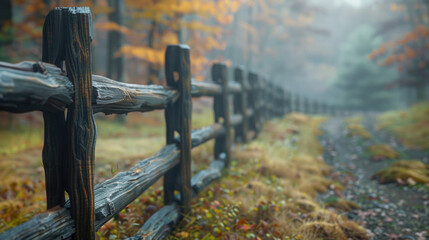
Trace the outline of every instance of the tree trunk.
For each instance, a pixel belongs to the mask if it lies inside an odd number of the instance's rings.
[[[155,64],[151,63],[149,63],[148,66],[148,84],[155,84],[159,81],[157,81],[159,74],[159,69],[156,68]],[[156,21],[152,20],[148,36],[148,47],[150,48],[154,48],[155,38],[156,32],[158,28],[158,23],[157,25]]]
[[[418,84],[416,87],[416,97],[417,102],[421,102],[425,100],[426,100],[426,84],[424,84],[424,81],[422,84]]]
[[[12,35],[10,31],[7,31],[6,27],[10,24],[12,23],[12,0],[0,0],[0,34],[4,36],[0,39],[0,48],[6,47],[11,44],[12,44]],[[0,49],[0,60],[7,61],[8,57],[4,54],[3,53],[3,49]]]
[[[124,60],[122,56],[114,56],[119,50],[123,44],[123,34],[119,31],[109,31],[108,33],[107,66],[108,66],[107,73],[107,77],[116,80],[120,82],[125,82],[124,69]],[[114,0],[109,0],[109,7],[114,10],[108,14],[109,21],[113,22],[121,26],[123,25],[124,1]],[[118,115],[117,120],[121,122],[125,121],[125,115]]]

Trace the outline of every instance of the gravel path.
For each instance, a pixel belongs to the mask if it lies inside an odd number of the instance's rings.
[[[325,161],[334,168],[332,178],[341,182],[347,189],[341,193],[343,197],[360,205],[359,209],[345,213],[347,217],[361,223],[372,235],[372,239],[403,239],[420,240],[429,239],[429,191],[424,188],[406,187],[395,184],[380,184],[375,180],[369,179],[372,175],[390,164],[395,160],[371,161],[365,150],[370,145],[383,143],[391,145],[394,149],[401,153],[402,159],[417,159],[429,164],[429,152],[412,150],[401,145],[395,139],[385,132],[376,130],[374,116],[367,116],[363,124],[372,135],[371,139],[365,140],[358,137],[346,137],[344,118],[332,118],[321,127],[325,134],[321,137],[322,145],[325,149],[324,156]],[[331,190],[326,194],[321,195],[319,201],[327,201],[333,197],[341,195],[338,191]]]

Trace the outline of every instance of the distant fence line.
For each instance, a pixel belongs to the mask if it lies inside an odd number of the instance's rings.
[[[165,58],[165,71],[167,86],[122,83],[91,73],[91,15],[88,8],[56,8],[47,15],[43,29],[43,62],[23,62],[16,64],[0,62],[0,110],[15,113],[42,111],[44,119],[44,144],[42,156],[45,174],[48,211],[35,216],[27,222],[0,234],[0,239],[63,239],[71,237],[75,239],[95,239],[95,232],[164,175],[164,206],[147,221],[131,239],[162,239],[180,218],[182,212],[189,212],[191,199],[213,181],[221,177],[222,171],[229,166],[231,159],[231,146],[233,142],[245,143],[257,137],[265,121],[293,111],[318,114],[334,113],[340,111],[331,106],[294,95],[252,72],[246,75],[242,67],[234,68],[233,81],[229,81],[226,65],[221,63],[214,64],[211,69],[213,83],[191,81],[190,60],[190,49],[184,45],[172,45],[167,48]],[[94,113],[117,114],[152,111],[156,109],[165,109],[166,135],[166,146],[150,157],[142,160],[128,171],[119,173],[112,178],[94,186],[94,154],[96,135]],[[193,130],[191,125],[192,109],[192,97],[213,96],[215,123],[209,126]],[[215,138],[214,159],[209,168],[191,176],[191,149],[204,143]],[[66,201],[64,191],[69,194],[70,199]],[[65,62],[65,71],[60,70]],[[232,137],[231,128],[236,133]]]

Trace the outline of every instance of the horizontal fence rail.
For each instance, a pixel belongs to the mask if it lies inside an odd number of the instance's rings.
[[[212,82],[199,82],[191,78],[190,63],[190,48],[184,45],[172,45],[167,48],[165,58],[165,71],[167,86],[122,83],[91,73],[91,15],[88,8],[57,8],[51,11],[46,18],[43,30],[43,54],[41,62],[23,62],[15,64],[0,62],[0,110],[15,113],[43,111],[45,131],[42,159],[44,164],[48,210],[15,227],[0,234],[1,239],[95,239],[95,232],[157,181],[164,176],[164,207],[150,217],[130,240],[163,238],[191,207],[190,201],[208,185],[220,177],[231,161],[231,146],[235,143],[245,143],[257,137],[265,121],[294,111],[317,114],[325,114],[339,112],[337,108],[316,101],[312,103],[307,99],[291,93],[253,72],[246,73],[241,67],[234,68],[232,80],[225,64],[217,63],[212,66]],[[130,169],[94,186],[94,153],[96,134],[93,113],[117,114],[151,111],[164,108],[166,125],[166,145],[155,154],[139,162]],[[214,124],[198,129],[191,129],[192,97],[213,97]],[[214,159],[207,169],[191,174],[191,150],[210,140],[214,140]],[[66,201],[64,192],[68,193],[71,198]],[[73,43],[77,41],[82,44],[78,47]]]

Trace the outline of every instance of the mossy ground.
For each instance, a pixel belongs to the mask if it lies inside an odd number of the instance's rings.
[[[185,239],[189,238],[212,239],[231,237],[238,239],[367,239],[366,231],[357,224],[348,220],[337,212],[325,209],[314,200],[318,192],[324,192],[329,188],[342,188],[338,184],[324,177],[329,173],[329,167],[323,162],[322,153],[317,137],[321,133],[318,129],[323,118],[312,118],[299,114],[293,114],[285,118],[267,122],[259,138],[243,146],[236,146],[230,172],[219,181],[211,185],[193,201],[193,209],[167,239]],[[162,112],[130,115],[124,125],[110,119],[97,119],[99,131],[96,150],[96,181],[99,182],[129,168],[139,160],[152,154],[164,145],[165,135],[163,116]],[[2,183],[0,190],[0,231],[13,227],[45,209],[45,196],[41,153],[42,141],[37,140],[35,146],[1,154],[0,162],[5,168],[1,169]],[[97,233],[97,239],[120,239],[131,236],[137,231],[138,227],[162,206],[162,182],[159,181],[141,196],[128,206],[114,219],[105,224]],[[208,165],[213,157],[213,141],[193,150],[193,173]],[[213,122],[211,111],[196,108],[193,120],[194,128],[205,126]],[[43,133],[35,126],[36,136],[41,137]],[[4,141],[9,147],[14,144]],[[11,132],[12,137],[21,138]]]
[[[371,137],[371,135],[365,128],[362,124],[361,121],[362,121],[362,117],[356,116],[354,117],[352,117],[345,120],[347,135],[352,137],[355,136],[362,137],[360,138],[366,139],[370,139]]]
[[[376,145],[372,145],[367,148],[367,151],[370,155],[372,160],[378,161],[388,159],[394,159],[400,157],[400,153],[394,150],[390,145],[386,144],[374,144]]]
[[[429,187],[429,165],[417,160],[401,160],[393,163],[389,166],[385,168],[373,175],[373,178],[377,178],[380,183],[391,183],[396,182],[400,184],[406,184],[410,185],[421,184],[425,184]]]
[[[379,127],[388,131],[392,133],[397,138],[401,141],[401,143],[411,148],[423,150],[429,149],[429,102],[425,101],[427,102],[420,103],[413,106],[411,108],[399,111],[393,111],[382,114],[377,120]]]
[[[320,124],[324,119],[319,117],[312,118],[299,114],[292,114],[285,118],[271,121],[266,124],[260,136],[255,140],[244,146],[237,146],[233,154],[233,162],[228,175],[224,176],[221,180],[211,185],[194,200],[192,210],[166,239],[310,239],[367,239],[366,231],[357,224],[348,220],[337,212],[324,209],[315,199],[318,192],[326,192],[328,188],[341,187],[324,177],[330,173],[330,167],[325,164],[321,155],[322,149],[317,138],[321,133],[318,129]]]

